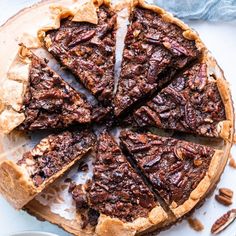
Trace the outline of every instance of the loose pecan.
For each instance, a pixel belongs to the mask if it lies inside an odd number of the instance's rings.
[[[228,206],[232,204],[233,191],[227,188],[220,188],[219,190],[219,194],[217,195],[215,195],[215,199],[220,203],[226,206]]]
[[[232,156],[231,155],[229,162],[229,164],[231,167],[236,169],[236,163]]]
[[[232,209],[215,221],[216,222],[212,225],[211,232],[213,234],[217,234],[219,233],[227,227],[235,220],[236,216],[236,209]]]
[[[220,203],[224,205],[228,206],[232,204],[232,200],[224,196],[220,195],[215,195],[215,199]]]
[[[219,190],[220,194],[224,195],[230,198],[234,197],[233,196],[233,191],[227,188],[220,188]]]

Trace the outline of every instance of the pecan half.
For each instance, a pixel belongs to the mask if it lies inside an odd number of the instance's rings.
[[[233,191],[227,188],[220,188],[219,190],[219,194],[217,195],[215,195],[215,199],[220,203],[226,206],[228,206],[232,204]]]
[[[233,196],[233,191],[227,188],[220,188],[219,190],[220,194],[224,195],[230,198],[234,197]]]
[[[228,206],[232,204],[232,200],[230,198],[220,195],[215,195],[215,199],[220,203],[226,206]]]
[[[216,221],[212,226],[211,231],[212,234],[217,234],[219,233],[227,227],[235,220],[236,216],[236,209],[233,209],[229,211],[218,219]]]

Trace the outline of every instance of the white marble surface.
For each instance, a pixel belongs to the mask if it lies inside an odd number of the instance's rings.
[[[234,101],[236,101],[236,24],[224,23],[190,22],[190,25],[198,31],[202,39],[218,61],[220,66],[224,69],[225,75],[227,79],[230,83]],[[22,211],[15,211],[4,199],[0,197],[0,236],[8,236],[12,233],[28,230],[40,230],[55,233],[61,236],[67,236],[70,235],[58,228],[58,227],[46,222],[41,222]],[[201,220],[205,227],[205,229],[201,232],[196,232],[191,229],[185,221],[171,228],[170,230],[160,233],[160,236],[183,236],[187,235],[196,236],[206,236],[210,235],[210,228],[215,219],[220,216],[230,209],[221,205],[216,202],[213,197],[209,198],[203,206],[195,212],[194,216]],[[34,0],[0,0],[0,7],[1,11],[0,18],[0,26],[11,16],[24,7],[29,6],[38,1]],[[236,170],[233,170],[231,167],[227,166],[218,187],[230,187],[236,193]],[[228,228],[228,229],[221,233],[222,236],[236,236],[236,222]],[[234,204],[231,206],[236,208],[236,194],[234,195]],[[232,153],[236,159],[236,150],[234,146]]]

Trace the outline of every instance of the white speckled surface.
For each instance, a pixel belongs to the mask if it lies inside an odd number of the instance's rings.
[[[236,23],[210,23],[202,21],[204,22],[190,22],[189,24],[199,32],[200,36],[207,46],[212,52],[219,64],[223,69],[225,73],[225,76],[230,83],[234,101],[236,101],[236,27]],[[61,236],[67,236],[70,235],[57,227],[46,222],[41,222],[22,211],[16,212],[4,199],[0,197],[0,236],[7,236],[19,231],[30,230],[41,230],[57,234]],[[222,215],[222,214],[230,209],[221,205],[216,202],[212,196],[200,209],[196,210],[194,216],[201,220],[205,227],[205,229],[201,232],[195,232],[189,227],[186,221],[173,227],[169,230],[161,233],[160,236],[183,236],[187,235],[196,236],[206,236],[210,235],[210,228],[215,219]],[[23,8],[29,6],[38,1],[34,0],[0,0],[0,7],[1,11],[0,18],[0,26],[10,17]],[[234,190],[235,194],[234,199],[234,203],[231,207],[236,207],[236,170],[232,169],[231,167],[227,166],[218,187],[228,187]],[[225,236],[236,236],[236,222],[220,235]],[[231,150],[236,159],[236,150],[235,147]]]

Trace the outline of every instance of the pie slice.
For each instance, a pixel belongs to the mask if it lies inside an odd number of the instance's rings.
[[[41,59],[24,46],[22,45],[19,50],[19,52],[10,69],[9,68],[8,78],[3,86],[3,91],[1,94],[1,99],[6,104],[0,116],[2,129],[5,133],[9,133],[13,129],[18,126],[22,130],[32,130],[47,129],[64,128],[76,124],[86,124],[92,121],[92,107],[85,99],[84,95],[75,90],[61,78],[58,74],[48,67],[46,61]],[[11,88],[13,94],[9,93]]]
[[[209,137],[219,137],[224,136],[227,130],[226,127],[222,129],[224,123],[227,123],[225,107],[218,88],[219,82],[216,76],[210,71],[211,69],[208,61],[203,61],[195,64],[176,77],[171,84],[166,87],[152,99],[133,113],[133,118],[140,127],[149,126],[186,132]],[[222,134],[221,130],[226,131]]]
[[[177,218],[182,216],[193,208],[199,201],[205,197],[212,184],[214,185],[217,180],[219,168],[221,168],[221,160],[223,160],[223,151],[212,149],[214,148],[170,138],[162,137],[148,133],[144,134],[135,133],[135,132],[124,130],[121,133],[121,140],[122,144],[132,157],[152,185],[154,190],[164,199]]]
[[[25,153],[22,158],[16,163],[10,160],[5,160],[0,163],[0,192],[15,208],[20,209],[46,187],[69,169],[72,165],[89,151],[93,146],[95,142],[95,135],[87,130],[79,132],[77,131],[72,132],[66,131],[59,134],[53,134],[41,140],[32,150]]]
[[[96,158],[93,169],[93,176],[86,186],[77,185],[72,187],[72,195],[80,212],[86,208],[89,208],[86,218],[90,218],[89,222],[96,226],[96,231],[97,235],[133,235],[138,232],[144,231],[149,228],[160,223],[168,217],[165,212],[155,199],[153,194],[140,177],[131,166],[122,153],[118,145],[109,134],[104,132],[99,136]]]
[[[136,1],[137,3],[132,12],[125,40],[125,46],[123,54],[123,58],[120,78],[116,95],[114,99],[115,114],[119,115],[139,101],[154,91],[161,88],[170,80],[177,70],[182,68],[199,55],[202,47],[196,34],[180,21],[174,18],[158,7],[145,4],[143,1]]]
[[[116,15],[109,5],[108,1],[101,1],[101,6],[95,6],[91,0],[80,7],[77,11],[73,12],[66,9],[59,8],[55,17],[56,21],[52,27],[47,27],[39,32],[39,36],[44,43],[49,52],[60,61],[62,65],[69,69],[83,84],[92,94],[105,104],[109,104],[112,98],[114,86],[114,75],[116,32]],[[58,20],[61,24],[57,24]]]

